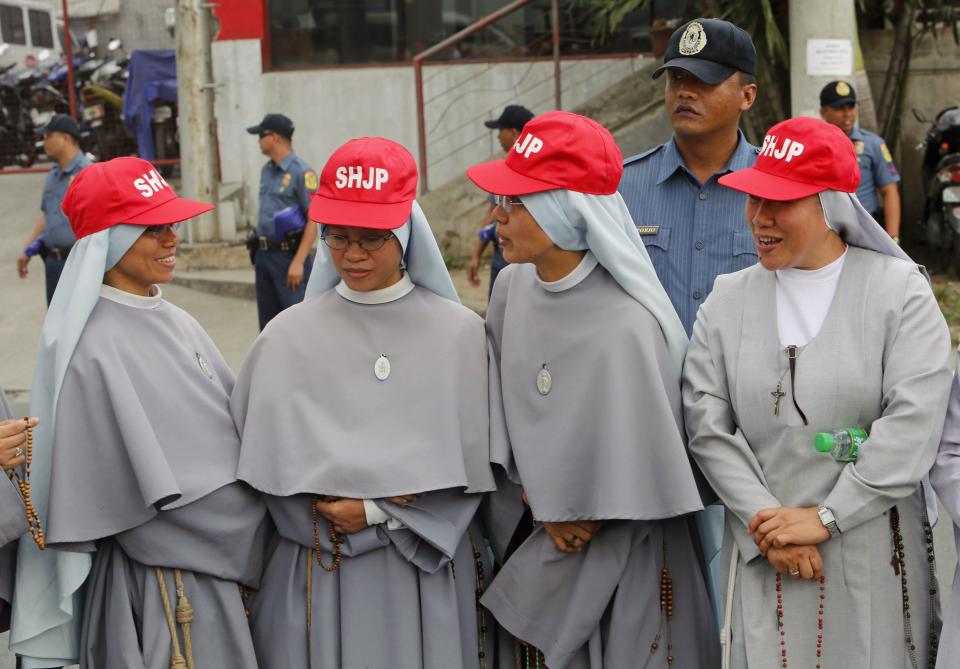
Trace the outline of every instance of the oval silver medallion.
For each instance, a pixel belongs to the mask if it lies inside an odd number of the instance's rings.
[[[390,376],[391,370],[391,366],[389,360],[385,355],[381,354],[379,358],[376,361],[374,367],[374,372],[377,379],[384,382]]]
[[[210,367],[206,361],[198,351],[196,357],[198,363],[201,369],[208,378],[213,379],[214,375],[213,371]]]
[[[545,364],[544,364],[537,374],[536,383],[538,392],[543,396],[548,395],[552,387],[552,377]]]

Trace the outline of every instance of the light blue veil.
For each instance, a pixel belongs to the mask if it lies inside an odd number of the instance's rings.
[[[672,304],[658,277],[632,218],[620,194],[594,195],[559,189],[521,196],[522,201],[537,223],[557,246],[565,250],[590,250],[599,262],[624,290],[651,313],[659,323],[679,380],[688,343],[688,338]]]
[[[32,501],[42,521],[47,518],[51,455],[59,394],[68,365],[89,317],[99,299],[104,274],[117,263],[144,231],[144,226],[120,224],[84,237],[74,245],[65,265],[42,328],[32,385],[30,414],[41,419],[34,431],[31,482]],[[24,669],[58,667],[77,663],[79,657],[79,636],[83,606],[81,588],[91,568],[93,553],[51,549],[40,551],[28,535],[20,540],[11,618],[10,649],[23,657]]]
[[[403,261],[406,273],[414,284],[427,289],[440,296],[459,303],[460,301],[431,228],[419,204],[414,200],[410,216],[407,222],[392,231],[399,241],[403,250]],[[306,299],[321,294],[337,285],[340,279],[326,245],[320,242],[318,251],[306,290]]]

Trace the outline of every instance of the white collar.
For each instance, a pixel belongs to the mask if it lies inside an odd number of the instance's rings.
[[[795,268],[791,268],[776,270],[776,274],[778,279],[794,282],[811,283],[827,282],[836,279],[842,270],[847,252],[847,248],[845,248],[842,254],[836,259],[823,267],[813,270],[804,270]]]
[[[357,291],[350,288],[341,280],[334,288],[340,296],[352,302],[372,305],[388,303],[399,299],[410,293],[416,286],[405,272],[398,282],[385,288],[371,291]]]
[[[538,283],[546,290],[550,292],[561,292],[574,287],[586,279],[599,263],[596,257],[588,250],[577,267],[568,274],[560,279],[552,282],[546,282],[541,279],[535,274]]]
[[[103,283],[100,289],[100,296],[111,301],[136,308],[147,309],[154,309],[160,306],[163,302],[161,289],[158,285],[151,286],[150,292],[150,296],[142,296],[123,291]]]

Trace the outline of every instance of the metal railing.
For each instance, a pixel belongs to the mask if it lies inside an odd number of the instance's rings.
[[[421,192],[429,191],[427,149],[427,140],[423,70],[424,63],[431,57],[458,44],[475,33],[494,24],[509,15],[529,5],[532,0],[515,0],[502,8],[477,21],[438,43],[416,54],[413,59],[415,82],[417,113],[418,157]],[[559,15],[559,0],[551,0],[552,53],[554,66],[554,91],[555,107],[560,110],[562,103]]]

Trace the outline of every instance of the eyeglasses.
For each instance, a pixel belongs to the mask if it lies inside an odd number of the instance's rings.
[[[155,239],[159,239],[163,237],[168,230],[176,235],[178,235],[180,228],[180,223],[175,223],[171,224],[146,226],[145,234],[149,234]]]
[[[523,203],[517,196],[495,195],[495,205],[503,209],[506,213],[510,213],[514,206],[524,207]]]
[[[363,236],[355,240],[343,235],[331,234],[325,234],[320,237],[328,247],[335,250],[344,250],[348,248],[351,243],[356,243],[363,251],[372,252],[381,249],[390,238],[394,237],[392,232],[382,236]]]

